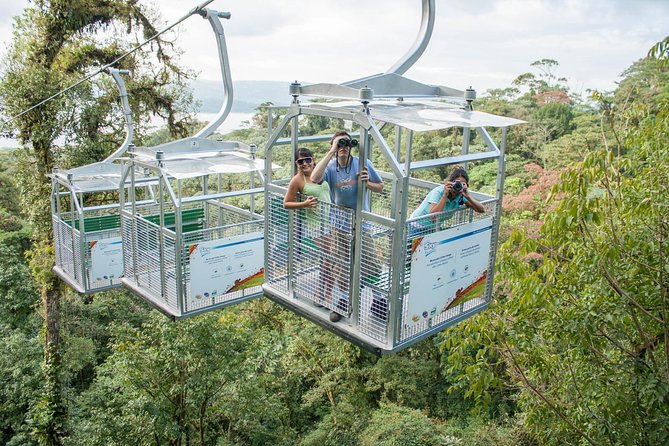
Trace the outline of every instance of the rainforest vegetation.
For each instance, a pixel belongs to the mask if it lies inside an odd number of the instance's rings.
[[[474,103],[477,109],[528,121],[509,130],[504,210],[493,301],[488,310],[393,356],[377,358],[263,298],[174,323],[122,289],[82,297],[69,289],[51,272],[53,257],[48,174],[54,166],[71,167],[101,160],[123,141],[123,119],[115,87],[108,77],[99,76],[17,119],[1,131],[16,135],[23,147],[0,155],[0,444],[16,445],[417,445],[669,445],[669,117],[669,63],[666,39],[628,68],[614,92],[573,93],[561,76],[557,60],[537,60],[507,88],[488,91]],[[130,48],[132,38],[155,35],[154,16],[131,1],[79,2],[35,0],[17,21],[14,40],[0,68],[0,111],[7,118],[82,78],[89,67],[106,65]],[[185,80],[192,74],[179,65],[178,51],[169,40],[159,40],[119,62],[134,74],[126,80],[137,130],[136,145],[151,145],[198,130]],[[416,135],[414,153],[432,158],[446,156],[461,145],[462,132],[452,129]],[[248,127],[225,137],[264,146],[268,108],[262,106]],[[495,166],[471,164],[471,188],[485,192],[494,190]],[[300,122],[305,134],[328,134],[342,123],[310,117]],[[166,129],[150,134],[147,123],[154,113],[166,118]],[[423,172],[424,178],[442,182],[448,169]],[[316,154],[324,154],[326,146],[313,144]]]

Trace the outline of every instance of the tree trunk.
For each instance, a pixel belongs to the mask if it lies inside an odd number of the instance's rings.
[[[62,399],[61,374],[62,359],[60,337],[60,292],[57,279],[54,278],[43,285],[41,292],[45,321],[44,375],[45,379],[41,403],[38,407],[38,412],[35,417],[36,429],[40,443],[50,446],[59,446],[63,444],[64,431],[66,412]]]

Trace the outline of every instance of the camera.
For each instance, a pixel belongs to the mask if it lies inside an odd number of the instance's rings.
[[[338,140],[338,147],[357,147],[358,145],[358,140],[354,139],[342,138]]]
[[[455,192],[462,192],[464,186],[462,182],[455,180],[452,184],[452,190]]]

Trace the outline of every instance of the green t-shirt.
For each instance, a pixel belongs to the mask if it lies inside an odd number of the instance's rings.
[[[320,203],[324,203],[331,204],[331,197],[329,184],[325,180],[320,184],[307,182],[305,178],[305,182],[302,193],[303,196],[312,196],[317,198]],[[315,208],[308,208],[304,209],[307,223],[308,226],[314,228],[320,226],[322,222],[328,222],[324,214],[329,210],[329,206],[322,207],[321,205]]]

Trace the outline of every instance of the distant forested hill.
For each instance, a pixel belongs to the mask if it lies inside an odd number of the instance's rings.
[[[235,81],[233,84],[234,91],[233,92],[234,98],[232,112],[246,113],[254,111],[261,103],[269,101],[277,105],[284,105],[289,103],[291,98],[288,92],[289,81]],[[223,100],[222,83],[216,80],[193,80],[191,83],[194,97],[201,105],[198,111],[204,113],[214,113],[219,110]]]

